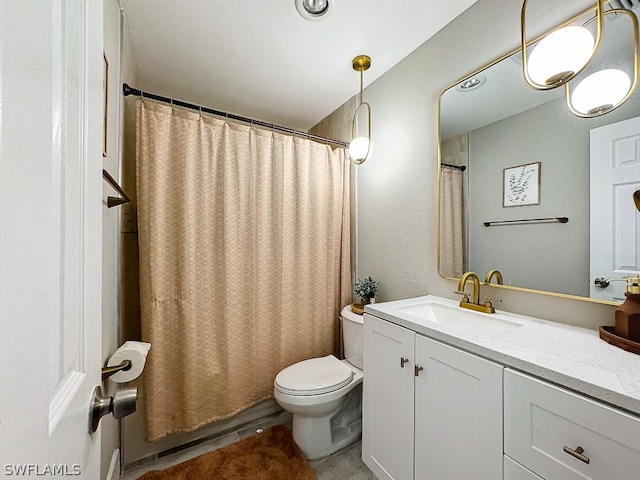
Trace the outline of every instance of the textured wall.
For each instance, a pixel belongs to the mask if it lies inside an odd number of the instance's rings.
[[[517,47],[519,43],[519,20],[521,3],[508,0],[481,0],[366,89],[365,96],[372,107],[373,154],[365,164],[357,168],[358,276],[371,275],[381,282],[379,301],[406,298],[429,293],[455,299],[456,282],[443,280],[438,274],[436,265],[437,227],[437,113],[438,98],[442,91],[465,76]],[[503,298],[502,309],[572,324],[592,327],[613,321],[613,307],[582,301],[484,286],[483,293]],[[531,12],[530,34],[535,35],[591,5],[590,1],[577,1],[566,4],[549,0],[540,0]],[[324,120],[340,122],[343,116]]]

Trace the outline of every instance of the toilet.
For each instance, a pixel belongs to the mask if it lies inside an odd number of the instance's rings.
[[[277,374],[274,383],[275,398],[281,407],[293,414],[292,434],[295,441],[308,459],[315,459],[331,454],[355,441],[360,437],[362,430],[363,330],[363,317],[352,312],[349,304],[341,312],[344,351],[346,359],[341,361],[332,355],[302,361],[285,368]]]

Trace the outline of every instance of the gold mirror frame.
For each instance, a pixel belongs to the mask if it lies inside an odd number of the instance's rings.
[[[436,262],[438,275],[443,279],[458,282],[459,278],[445,276],[440,274],[440,241],[441,237],[440,226],[440,211],[441,193],[440,184],[442,172],[441,124],[441,118],[442,98],[446,91],[467,80],[479,74],[483,71],[495,65],[505,59],[521,51],[521,47],[518,47],[484,66],[463,77],[449,86],[442,90],[438,98],[437,133],[438,161],[438,167],[437,186],[438,190],[437,201],[438,209],[436,218],[437,224],[436,255]],[[501,285],[494,283],[489,283],[480,281],[481,285],[489,285],[501,289],[538,294],[574,300],[578,300],[598,304],[618,306],[622,303],[607,300],[575,295],[533,289],[508,285]],[[579,19],[596,11],[597,5],[578,14],[551,30],[537,37],[529,43],[532,44],[540,40],[545,36],[551,33],[575,22]],[[608,4],[610,0],[602,2]]]

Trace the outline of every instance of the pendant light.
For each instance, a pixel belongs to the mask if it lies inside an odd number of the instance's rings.
[[[602,42],[604,23],[603,0],[597,0],[596,6],[597,34],[595,39],[590,31],[585,26],[567,26],[557,29],[546,35],[537,43],[530,55],[527,51],[528,46],[526,31],[526,15],[528,0],[524,0],[521,13],[521,27],[522,61],[523,74],[526,81],[531,87],[537,90],[550,90],[564,85],[583,71],[595,56]]]
[[[608,113],[622,105],[636,90],[639,80],[639,32],[637,16],[627,9],[613,9],[605,12],[605,14],[623,14],[628,16],[633,26],[633,72],[634,78],[632,82],[628,74],[621,69],[611,68],[597,70],[578,82],[572,93],[570,82],[565,85],[567,105],[571,113],[582,118],[591,118]],[[585,26],[594,21],[591,19]]]
[[[371,65],[371,58],[365,55],[359,55],[353,59],[352,63],[353,69],[360,72],[360,86],[359,103],[354,113],[352,120],[352,139],[349,145],[349,156],[355,163],[359,165],[365,162],[371,151],[371,107],[367,102],[363,102],[363,72],[369,69]],[[359,111],[365,105],[367,109],[367,136],[357,135],[357,116]]]

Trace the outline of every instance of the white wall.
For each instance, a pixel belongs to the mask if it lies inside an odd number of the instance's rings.
[[[430,293],[450,298],[459,298],[453,292],[457,286],[455,282],[442,279],[437,272],[437,139],[438,98],[442,91],[463,77],[516,48],[519,43],[519,23],[521,3],[510,0],[481,0],[366,89],[366,97],[372,108],[373,154],[365,164],[357,168],[358,196],[358,277],[371,275],[381,282],[379,301],[403,298]],[[613,307],[587,302],[483,286],[483,293],[503,298],[501,309],[594,328],[599,325],[613,322]],[[533,37],[554,25],[554,18],[563,20],[592,5],[588,0],[566,3],[549,0],[539,0],[537,11],[547,11],[546,16],[533,16],[529,31]]]
[[[108,88],[107,155],[103,160],[103,167],[122,186],[123,102],[121,93],[122,83],[126,78],[135,75],[135,64],[128,43],[121,33],[121,18],[119,0],[104,0],[104,52],[108,60]],[[120,286],[122,255],[122,246],[120,228],[123,207],[107,208],[106,197],[119,195],[104,181],[103,230],[103,291],[102,356],[104,365],[121,343],[120,334],[121,299]],[[101,419],[101,478],[110,480],[119,477],[120,463],[120,423],[109,415]],[[104,389],[109,395],[113,395],[119,386],[108,380],[104,384]]]
[[[106,182],[103,182],[103,266],[102,356],[103,366],[118,346],[119,316],[119,267],[120,257],[119,226],[120,208],[107,208],[106,202],[107,196],[118,196]],[[120,180],[119,129],[118,89],[120,65],[120,14],[117,0],[104,0],[104,51],[109,63],[108,72],[107,147],[107,157],[103,158],[103,166],[116,180]],[[109,415],[101,419],[101,478],[106,479],[115,472],[117,477],[120,465],[114,465],[119,447],[119,422]],[[104,385],[105,394],[114,395],[114,387],[108,380]]]

